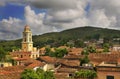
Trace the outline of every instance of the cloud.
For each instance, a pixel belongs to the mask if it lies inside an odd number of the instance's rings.
[[[57,7],[57,9],[54,9],[54,8],[56,5],[54,7],[50,7],[49,5],[50,8],[47,13],[46,15],[46,19],[44,19],[44,25],[54,26],[59,31],[66,29],[77,27],[85,26],[89,25],[97,27],[108,28],[120,29],[120,10],[119,12],[120,5],[119,0],[114,0],[116,1],[110,0],[97,0],[99,1],[93,0],[74,0],[74,4],[71,5],[68,0],[67,2],[69,3],[62,4],[65,5],[69,5],[74,6],[74,8],[69,6],[70,7],[64,8],[66,9],[61,9]],[[38,3],[37,6],[36,5],[32,5],[34,6],[39,8],[43,8],[41,4]],[[89,3],[90,7],[89,5],[89,9],[87,12],[85,9]],[[47,3],[47,0],[45,0],[44,4]],[[34,2],[32,3],[31,1],[31,4],[34,4]],[[71,2],[73,1],[71,0],[70,0]],[[56,4],[58,3],[56,2],[55,2]],[[46,7],[45,8],[49,7],[48,6]],[[63,8],[65,7],[60,7]],[[53,1],[54,3],[54,0]],[[108,3],[110,4],[107,4]]]
[[[120,29],[120,9],[119,11],[120,5],[119,0],[81,0],[23,0],[25,1],[19,0],[13,0],[7,1],[9,0],[3,0],[6,1],[2,3],[6,4],[4,3],[7,2],[13,2],[16,4],[24,4],[25,6],[25,12],[24,17],[25,15],[25,20],[20,20],[19,18],[15,18],[11,17],[8,19],[4,19],[0,22],[1,28],[0,26],[1,31],[0,32],[0,37],[2,36],[7,39],[9,37],[7,37],[4,35],[10,33],[9,38],[11,37],[17,38],[20,37],[20,33],[24,30],[22,30],[25,25],[26,24],[30,25],[31,28],[34,35],[37,34],[41,34],[49,32],[57,31],[61,31],[67,29],[78,27],[86,26],[90,25],[95,27],[110,28],[116,29]],[[31,8],[31,6],[34,7],[41,9],[45,9],[48,11],[40,13],[36,13],[34,9]],[[10,29],[14,27],[14,31],[13,29]],[[2,4],[1,2],[0,0],[0,4]],[[4,30],[1,29],[3,29],[4,27]],[[21,30],[16,30],[19,29]],[[87,10],[86,8],[87,6]],[[9,33],[6,33],[7,32]]]
[[[30,24],[30,26],[32,30],[33,34],[41,34],[54,31],[54,27],[50,26],[44,24],[45,14],[46,13],[42,13],[36,14],[34,10],[32,10],[30,6],[26,6],[25,9],[25,16],[26,22],[29,26]]]
[[[0,6],[5,6],[5,1],[3,0],[0,1]]]
[[[92,11],[90,16],[89,19],[89,25],[98,27],[109,28],[110,26],[114,26],[116,23],[116,17],[114,16],[109,16],[109,17],[106,15],[104,10],[103,9],[101,10],[94,10]]]
[[[87,1],[81,0],[83,1],[77,0],[73,0],[76,1],[76,8],[70,8],[63,10],[65,9],[60,10],[62,9],[58,10],[60,9],[56,10],[57,9],[53,10],[50,10],[52,9],[48,10],[48,12],[46,16],[45,24],[49,25],[54,26],[57,28],[58,28],[59,31],[70,28],[78,27],[79,26],[84,26],[82,25],[86,24],[88,23],[84,23],[79,21],[84,18],[85,20],[86,16],[85,15],[86,13],[84,9],[86,4],[87,4]],[[75,22],[78,21],[80,22]]]
[[[23,23],[20,19],[9,17],[9,19],[4,19],[1,21],[0,22],[0,35],[1,39],[14,39],[22,37],[21,36],[21,32],[23,29]]]
[[[100,12],[103,12],[106,18],[108,18],[108,19],[110,23],[108,26],[108,28],[120,29],[120,12],[119,7],[120,9],[120,4],[119,0],[97,0],[99,1],[94,0],[90,0],[91,10],[89,11],[93,12],[91,11],[96,11],[96,10]],[[102,27],[104,27],[103,25]]]
[[[71,8],[75,8],[75,6],[76,8],[75,3],[76,5],[75,0],[26,0],[27,3],[29,3],[34,6],[39,8],[43,8],[47,9],[45,8],[50,9],[65,9],[68,8],[66,9]]]

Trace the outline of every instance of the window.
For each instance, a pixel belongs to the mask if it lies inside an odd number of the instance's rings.
[[[36,54],[36,59],[38,57]]]
[[[4,64],[1,64],[1,67],[4,67]]]
[[[74,75],[70,73],[69,76],[69,77],[73,77]]]
[[[26,42],[26,38],[24,38],[24,42]]]
[[[23,58],[23,55],[21,55],[21,58]]]
[[[26,36],[26,34],[24,33],[25,38]]]
[[[34,59],[34,54],[33,57]]]
[[[31,37],[30,39],[29,37],[30,43],[32,41]]]
[[[114,76],[108,75],[107,77],[106,75],[106,79],[114,79]]]

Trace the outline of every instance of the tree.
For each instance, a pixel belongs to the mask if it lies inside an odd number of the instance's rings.
[[[44,78],[40,78],[43,79],[55,79],[54,74],[53,76],[53,72],[49,71],[45,71],[47,72],[44,72]]]
[[[55,79],[53,72],[50,71],[46,71],[46,72],[39,68],[35,71],[31,69],[26,69],[22,72],[21,77],[21,79]]]
[[[95,79],[93,78],[97,77],[97,73],[95,71],[91,70],[81,70],[77,72],[75,72],[75,76],[73,77],[78,78],[82,78]]]
[[[23,73],[21,75],[21,79],[40,79],[38,75],[39,74],[35,74],[37,73],[33,70],[31,69],[25,69]]]
[[[46,50],[45,54],[46,56],[50,55],[51,49],[47,47],[46,49],[45,47],[45,52]]]
[[[87,55],[85,55],[84,58],[80,59],[81,62],[80,65],[84,64],[89,63],[90,60],[89,59]]]
[[[100,36],[100,34],[94,34],[93,37],[93,39],[99,40]]]
[[[80,53],[83,55],[89,55],[89,53],[87,49],[86,48]]]
[[[84,47],[85,45],[83,41],[78,39],[78,40],[75,41],[75,47]]]
[[[85,48],[84,49],[81,53],[83,55],[89,55],[89,53],[96,53],[96,48],[93,46],[89,46]]]
[[[5,61],[6,59],[6,52],[2,49],[4,48],[0,47],[0,61]]]
[[[96,53],[96,48],[93,46],[88,46],[87,49],[89,53]]]
[[[58,58],[62,58],[64,55],[68,54],[68,51],[66,49],[59,48],[55,49],[55,52],[51,52],[55,55],[52,55]]]
[[[74,47],[75,43],[73,42],[75,41],[69,40],[69,42],[67,42],[67,46],[71,48]]]
[[[103,50],[104,48],[103,52],[109,52],[110,45],[108,44],[110,43],[104,43],[103,46]]]

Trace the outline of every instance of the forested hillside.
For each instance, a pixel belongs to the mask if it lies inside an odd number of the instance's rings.
[[[105,29],[101,28],[90,27],[86,26],[88,27],[83,27],[75,28],[67,30],[62,31],[60,32],[56,32],[48,33],[41,35],[34,35],[33,38],[34,46],[39,47],[46,46],[44,45],[58,46],[66,44],[67,42],[72,40],[73,41],[78,41],[76,40],[85,41],[93,39],[98,40],[100,38],[105,38],[110,40],[114,38],[120,38],[120,30],[115,30],[109,29],[103,28]],[[12,49],[16,49],[21,47],[21,44],[22,40],[20,39],[16,40],[6,41],[1,41],[0,43],[0,47],[2,47],[7,51],[11,51]]]

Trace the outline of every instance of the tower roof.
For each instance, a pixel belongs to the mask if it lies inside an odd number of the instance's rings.
[[[30,28],[27,24],[24,28],[24,31],[30,31]]]

